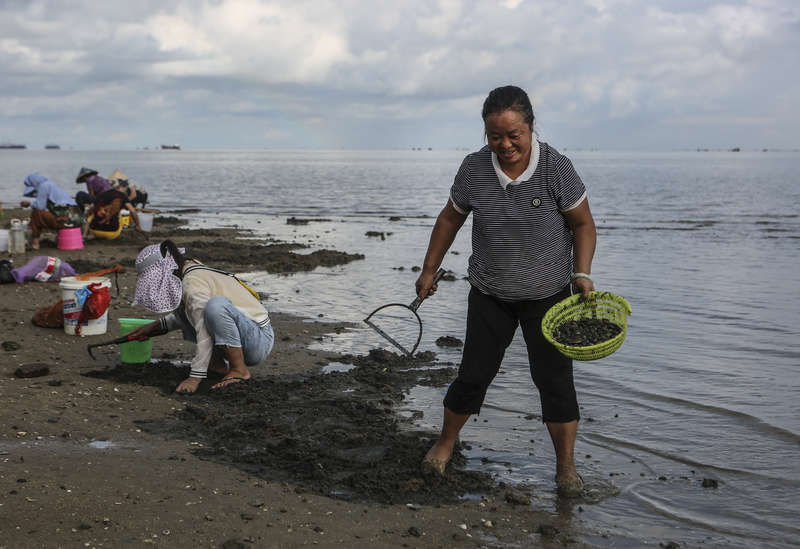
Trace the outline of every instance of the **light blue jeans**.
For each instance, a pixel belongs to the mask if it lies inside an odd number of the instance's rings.
[[[221,346],[238,347],[242,349],[246,366],[254,366],[266,359],[274,346],[274,333],[270,323],[261,327],[232,304],[229,299],[222,297],[213,297],[207,302],[204,312],[204,319],[207,330],[213,339],[215,348]]]

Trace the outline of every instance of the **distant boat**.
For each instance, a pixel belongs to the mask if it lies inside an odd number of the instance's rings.
[[[57,144],[46,144],[44,148],[48,150],[59,150],[60,148],[61,147]]]
[[[166,144],[162,144],[161,147],[162,150],[180,150],[180,146],[177,144],[172,144],[170,145]]]
[[[4,143],[0,143],[0,149],[27,149],[26,145],[22,144]]]

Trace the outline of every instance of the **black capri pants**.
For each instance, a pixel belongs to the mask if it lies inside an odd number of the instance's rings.
[[[467,328],[462,360],[457,377],[450,386],[444,400],[444,406],[456,414],[478,414],[489,386],[499,370],[506,348],[510,345],[518,324],[522,326],[523,333],[527,348],[531,376],[540,394],[543,422],[568,422],[580,419],[573,377],[572,359],[563,355],[545,339],[541,331],[541,319],[550,307],[571,294],[569,284],[558,293],[545,299],[513,302],[505,301],[483,293],[472,286],[468,300]]]

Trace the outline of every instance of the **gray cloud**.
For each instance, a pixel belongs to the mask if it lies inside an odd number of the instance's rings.
[[[512,82],[526,88],[534,100],[541,137],[563,147],[690,148],[697,146],[797,147],[800,117],[794,104],[800,87],[795,72],[800,39],[800,8],[791,0],[650,1],[592,0],[565,2],[554,0],[359,2],[351,0],[303,2],[242,0],[206,2],[172,0],[155,2],[0,2],[0,139],[22,140],[33,146],[55,140],[77,147],[128,148],[172,140],[190,147],[341,147],[476,146],[482,134],[479,113],[482,99],[492,87]]]

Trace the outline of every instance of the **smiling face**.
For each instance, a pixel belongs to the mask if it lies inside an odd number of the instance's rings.
[[[533,128],[526,122],[523,114],[515,110],[508,109],[501,112],[488,115],[485,119],[485,129],[489,147],[497,156],[500,166],[506,174],[513,178],[519,176],[527,167],[530,161],[531,153]]]

